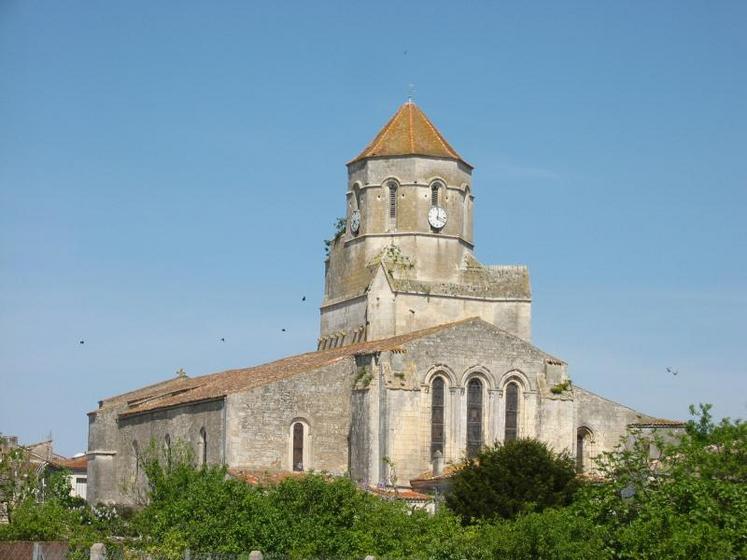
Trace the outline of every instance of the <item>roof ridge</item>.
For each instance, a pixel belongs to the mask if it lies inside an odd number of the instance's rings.
[[[458,326],[469,321],[480,320],[477,316],[438,325],[392,337],[371,341],[367,341],[331,349],[311,352],[291,356],[245,368],[216,372],[195,377],[190,379],[197,385],[190,390],[174,394],[167,392],[149,395],[141,402],[125,409],[120,414],[124,417],[145,412],[196,402],[218,399],[228,394],[272,382],[291,378],[303,373],[313,371],[359,354],[387,351],[406,343],[431,334]]]
[[[425,124],[429,127],[441,144],[443,148],[455,158],[459,159],[458,155],[455,151],[445,139],[441,133],[437,130],[433,124],[421,110],[421,114],[423,115]]]

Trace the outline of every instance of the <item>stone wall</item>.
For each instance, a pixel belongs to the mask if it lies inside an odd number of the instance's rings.
[[[337,474],[348,472],[348,439],[350,432],[352,389],[358,372],[353,357],[345,357],[331,364],[288,379],[231,395],[227,399],[227,423],[226,459],[229,466],[251,469],[291,470],[291,430],[294,422],[302,420],[308,427],[308,433],[304,444],[308,458],[304,469],[322,470]]]
[[[626,406],[604,398],[580,387],[574,386],[575,400],[575,427],[586,427],[591,433],[590,448],[588,452],[592,459],[601,453],[613,449],[622,442],[627,433],[628,424],[639,422],[646,416]]]
[[[490,301],[485,299],[413,294],[396,294],[394,316],[396,320],[393,334],[402,334],[429,327],[444,322],[445,318],[452,321],[474,317],[478,317],[527,341],[531,341],[531,303],[524,301]]]
[[[556,398],[539,386],[544,379],[548,356],[526,342],[476,319],[404,344],[401,350],[381,353],[379,358],[380,394],[376,397],[378,386],[371,386],[367,406],[379,409],[379,446],[370,450],[380,464],[385,456],[394,463],[399,483],[405,483],[431,468],[430,448],[431,384],[434,375],[441,375],[446,380],[445,419],[446,442],[444,455],[446,462],[458,462],[464,455],[466,445],[467,383],[475,376],[483,382],[483,442],[489,443],[503,440],[505,429],[505,384],[513,380],[520,386],[519,437],[535,437],[549,441],[555,446],[572,449],[574,436],[572,399],[566,395]],[[558,419],[559,425],[550,424],[548,414]],[[386,482],[386,469],[381,469],[380,482]],[[368,473],[369,479],[376,468],[370,467]],[[544,403],[548,403],[548,413],[543,412]]]
[[[140,454],[146,453],[152,441],[157,450],[164,453],[167,433],[173,450],[184,443],[194,451],[195,461],[199,461],[200,432],[203,428],[206,434],[208,463],[217,464],[223,463],[224,430],[223,399],[196,403],[119,418],[120,408],[114,407],[103,409],[91,414],[89,424],[88,501],[92,503],[104,502],[133,503],[142,492],[144,480],[136,464],[136,447]]]

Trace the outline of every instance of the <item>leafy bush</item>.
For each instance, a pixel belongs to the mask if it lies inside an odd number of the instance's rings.
[[[612,557],[611,552],[606,545],[606,530],[596,525],[567,508],[562,509],[547,509],[542,512],[523,515],[512,521],[499,520],[492,524],[483,524],[479,526],[479,535],[472,548],[471,558],[489,560],[497,558],[544,560],[604,560]]]
[[[747,558],[747,425],[739,421],[733,422],[726,418],[716,425],[712,420],[709,405],[701,405],[698,411],[691,407],[694,419],[688,422],[684,435],[675,442],[655,441],[661,455],[654,461],[649,456],[648,442],[641,437],[630,446],[605,455],[599,465],[606,478],[606,482],[586,487],[572,508],[596,524],[607,527],[610,547],[621,557],[635,559],[661,558],[686,559],[712,559]]]
[[[467,523],[480,519],[513,518],[523,513],[539,512],[548,507],[568,505],[578,487],[574,463],[567,454],[556,454],[543,443],[535,440],[523,439],[487,447],[475,458],[466,460],[454,476],[452,488],[446,500],[447,506]]]
[[[154,448],[142,467],[148,478],[147,503],[130,521],[110,506],[90,506],[70,498],[65,477],[47,479],[42,503],[31,495],[16,502],[11,523],[0,527],[0,539],[68,539],[73,547],[73,559],[83,559],[91,542],[113,543],[111,537],[134,536],[126,542],[135,554],[146,553],[158,558],[182,558],[186,548],[196,555],[230,553],[244,556],[253,549],[263,550],[267,558],[361,558],[370,553],[382,559],[491,560],[495,558],[544,560],[669,559],[719,559],[747,558],[747,425],[726,419],[714,424],[707,406],[700,407],[680,440],[673,442],[655,441],[662,454],[656,461],[649,457],[649,442],[643,437],[604,456],[598,467],[607,479],[576,489],[572,462],[564,455],[556,455],[539,442],[524,440],[490,448],[466,464],[454,481],[454,492],[447,502],[459,515],[445,508],[434,516],[363,492],[348,480],[317,474],[292,477],[274,487],[254,487],[228,477],[224,467],[194,467],[190,455],[176,444],[168,458]]]

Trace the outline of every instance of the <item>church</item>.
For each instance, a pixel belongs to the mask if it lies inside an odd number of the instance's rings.
[[[535,438],[576,457],[578,470],[590,470],[594,456],[613,449],[631,426],[647,431],[677,428],[679,423],[648,416],[572,384],[567,363],[531,344],[531,285],[525,265],[484,265],[474,257],[473,215],[477,185],[472,185],[472,167],[449,143],[419,107],[410,101],[401,106],[365,149],[347,164],[348,180],[343,192],[347,212],[344,227],[331,242],[325,266],[325,284],[316,351],[256,366],[193,377],[184,375],[100,401],[97,409],[89,413],[88,460],[88,501],[131,504],[133,489],[143,482],[138,460],[153,440],[168,455],[177,441],[192,446],[197,464],[225,464],[231,471],[272,473],[318,471],[347,476],[363,484],[409,486],[409,482],[479,452],[481,446],[521,438]]]

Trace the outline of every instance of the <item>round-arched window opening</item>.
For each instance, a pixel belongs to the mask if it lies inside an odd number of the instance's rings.
[[[582,473],[588,471],[591,465],[590,457],[592,434],[590,430],[584,426],[582,426],[577,429],[576,450],[576,468],[577,472]]]
[[[467,445],[466,452],[468,459],[478,455],[483,444],[483,428],[482,424],[483,414],[483,383],[478,379],[474,378],[467,383]]]
[[[444,455],[445,434],[444,425],[445,395],[445,383],[443,377],[438,376],[433,379],[431,390],[431,459],[437,451]]]
[[[304,426],[301,422],[297,422],[293,425],[292,434],[293,441],[292,446],[292,470],[296,472],[302,472],[304,468],[303,458],[304,454]]]
[[[507,385],[505,390],[506,396],[505,423],[504,441],[513,441],[517,439],[518,435],[518,423],[519,391],[517,383],[512,382]]]

